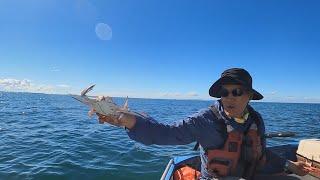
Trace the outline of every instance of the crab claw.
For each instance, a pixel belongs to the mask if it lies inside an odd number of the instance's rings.
[[[123,109],[128,110],[129,110],[128,105],[128,96],[127,96],[124,104]]]
[[[90,91],[94,88],[95,84],[94,84],[90,86],[85,89],[81,92],[81,96],[84,96]]]
[[[97,99],[97,101],[102,101],[106,100],[106,97],[104,96],[98,96]]]
[[[89,117],[92,118],[92,117],[95,113],[96,111],[92,108],[88,113]]]

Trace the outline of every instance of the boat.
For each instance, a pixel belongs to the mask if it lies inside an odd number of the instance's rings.
[[[311,162],[313,167],[319,168],[317,172],[312,174],[311,173],[303,177],[303,178],[296,175],[287,175],[289,176],[293,176],[297,179],[304,179],[313,180],[320,179],[320,166],[319,159],[315,159],[313,154],[311,159],[308,155],[310,156],[310,148],[315,149],[313,148],[320,147],[320,139],[316,139],[314,140],[305,140],[310,143],[298,143],[301,145],[295,144],[290,144],[282,145],[267,147],[267,149],[277,154],[281,157],[288,159],[288,160],[297,161],[297,158],[302,161],[302,156],[306,162]],[[201,165],[201,160],[199,155],[190,155],[188,156],[177,156],[170,159],[162,175],[161,180],[174,180],[174,173],[179,169],[183,167],[190,167],[195,170],[200,171]],[[320,157],[320,151],[315,150],[317,151],[312,153],[316,154]]]

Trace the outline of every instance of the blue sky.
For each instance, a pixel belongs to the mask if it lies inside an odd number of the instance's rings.
[[[188,1],[164,0],[160,1],[150,0],[105,0],[70,0],[66,1],[38,0],[21,1],[15,0],[2,0],[0,4],[0,90],[54,93],[77,93],[83,88],[93,83],[97,85],[93,94],[153,98],[198,99],[209,99],[208,89],[226,68],[235,67],[243,67],[250,72],[254,80],[254,87],[265,96],[265,101],[290,102],[320,102],[319,60],[320,56],[320,2],[315,0],[304,1],[290,0],[247,1],[233,0],[227,1],[219,0]],[[97,28],[99,23],[102,29]]]

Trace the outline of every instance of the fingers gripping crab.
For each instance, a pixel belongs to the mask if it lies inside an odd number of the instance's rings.
[[[124,107],[119,107],[118,105],[114,103],[111,97],[107,96],[87,96],[87,93],[91,91],[94,87],[96,85],[92,85],[87,88],[86,88],[82,91],[80,96],[78,95],[71,95],[73,98],[89,106],[90,107],[90,111],[88,113],[89,116],[91,116],[95,113],[98,113],[107,116],[120,117],[121,113],[134,114],[136,113],[129,111],[128,104],[128,97],[127,97],[123,106]]]

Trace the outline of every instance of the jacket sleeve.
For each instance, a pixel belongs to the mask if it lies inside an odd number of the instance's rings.
[[[182,145],[191,143],[195,141],[199,141],[203,137],[203,133],[205,133],[208,129],[208,121],[212,121],[212,116],[211,118],[207,110],[203,110],[183,120],[170,125],[159,123],[152,118],[144,115],[136,116],[137,121],[135,126],[127,132],[130,138],[134,140],[142,143],[146,145],[156,144],[159,145]],[[210,129],[211,133],[215,134],[215,132]]]
[[[284,171],[284,167],[286,160],[285,158],[279,156],[279,155],[272,151],[268,149],[267,148],[266,155],[266,163],[263,169],[260,173],[263,174],[273,174],[280,173]]]

